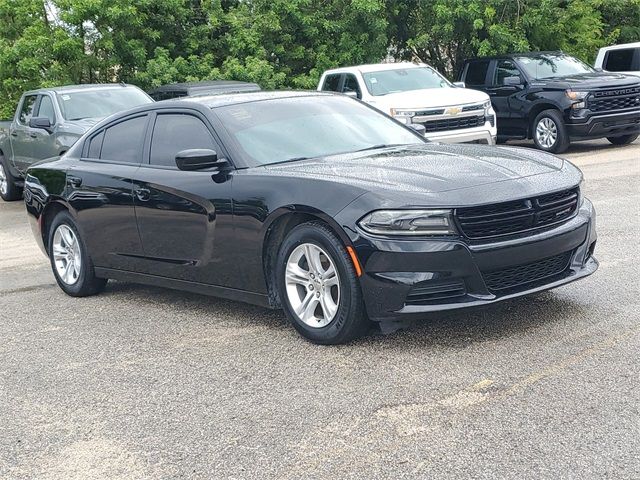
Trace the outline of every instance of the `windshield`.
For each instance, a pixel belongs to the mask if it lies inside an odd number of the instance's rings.
[[[115,87],[113,88],[101,88],[92,90],[58,93],[57,96],[61,111],[64,118],[69,121],[80,120],[86,118],[102,118],[118,112],[132,108],[136,106],[153,102],[144,92],[135,87]]]
[[[386,116],[350,98],[339,96],[305,96],[252,102],[215,108],[224,126],[243,152],[253,164],[262,165],[357,151],[377,147],[425,143],[424,139]]]
[[[380,96],[392,93],[404,92],[422,89],[447,88],[451,87],[450,83],[436,71],[429,67],[412,68],[385,70],[376,72],[364,73],[363,77],[368,90],[372,96]]]
[[[559,54],[546,54],[533,57],[528,56],[522,57],[517,57],[517,61],[530,77],[537,79],[541,79],[566,76],[594,72],[594,69],[577,59],[567,55]]]

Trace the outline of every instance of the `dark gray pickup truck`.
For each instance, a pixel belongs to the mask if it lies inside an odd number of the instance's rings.
[[[62,155],[92,126],[102,119],[115,113],[140,105],[153,102],[149,96],[137,87],[123,84],[103,84],[99,85],[76,85],[52,88],[47,88],[25,92],[19,101],[13,121],[0,122],[0,197],[6,201],[20,199],[22,192],[23,174],[30,165],[42,159]]]

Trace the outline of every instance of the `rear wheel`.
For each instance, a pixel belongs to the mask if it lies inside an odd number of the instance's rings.
[[[611,144],[616,145],[625,145],[629,144],[633,142],[637,139],[639,135],[637,134],[630,134],[632,135],[627,135],[615,137],[607,137],[607,139]]]
[[[543,111],[535,117],[532,127],[533,140],[537,148],[546,151],[554,153],[562,153],[568,148],[570,141],[564,121],[560,112],[552,109],[548,109]]]
[[[0,155],[0,197],[5,201],[12,201],[20,199],[22,195],[22,189],[15,184],[15,180],[11,174],[4,157]]]
[[[50,261],[54,275],[58,284],[63,291],[69,295],[79,297],[92,295],[101,292],[108,280],[95,277],[94,268],[86,247],[73,218],[68,212],[64,211],[59,213],[53,220],[50,231],[48,244]]]
[[[301,224],[293,229],[283,242],[278,255],[277,272],[278,291],[287,317],[299,333],[312,342],[320,344],[338,344],[345,343],[365,333],[370,325],[366,316],[358,279],[353,264],[341,241],[326,225],[318,222]]]

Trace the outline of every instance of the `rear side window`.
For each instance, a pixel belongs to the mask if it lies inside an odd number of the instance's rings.
[[[101,150],[104,137],[105,134],[103,129],[103,131],[91,138],[88,149],[87,156],[89,158],[99,159],[100,157]]]
[[[504,79],[508,77],[515,77],[520,76],[520,73],[514,62],[510,60],[499,60],[496,67],[494,78],[494,85],[503,86],[504,84]]]
[[[328,74],[325,78],[322,88],[323,91],[335,91],[335,92],[339,91],[339,87],[341,74]]]
[[[51,98],[47,95],[43,95],[41,98],[40,104],[38,112],[38,117],[45,117],[49,119],[51,125],[54,125],[56,120],[53,104]]]
[[[150,161],[151,165],[176,167],[175,157],[178,152],[188,149],[210,149],[219,151],[209,130],[201,120],[193,115],[183,114],[160,114],[156,118],[151,144],[151,154]]]
[[[100,157],[100,159],[128,163],[140,163],[141,157],[141,149],[145,131],[147,116],[141,116],[121,122],[105,130]]]
[[[485,85],[486,78],[489,65],[489,60],[483,60],[479,61],[475,61],[468,64],[466,73],[464,81],[468,85],[477,86],[481,86]]]
[[[606,70],[616,72],[632,71],[635,68],[632,68],[634,52],[634,49],[617,49],[615,50],[611,50],[607,52],[603,67]]]
[[[25,97],[20,111],[19,118],[19,122],[25,125],[27,125],[33,114],[34,106],[36,101],[37,95],[30,95]]]

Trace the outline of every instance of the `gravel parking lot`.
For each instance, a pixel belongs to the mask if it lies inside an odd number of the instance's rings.
[[[430,316],[410,329],[387,336],[373,335],[343,347],[320,347],[307,343],[285,322],[283,314],[234,302],[112,281],[102,295],[83,299],[68,298],[56,286],[47,261],[35,245],[21,202],[0,203],[0,478],[78,479],[181,478],[632,478],[640,478],[640,268],[635,257],[640,246],[640,142],[620,149],[603,140],[574,145],[565,156],[582,168],[587,180],[587,194],[597,206],[600,270],[590,278],[546,293],[493,306]]]

